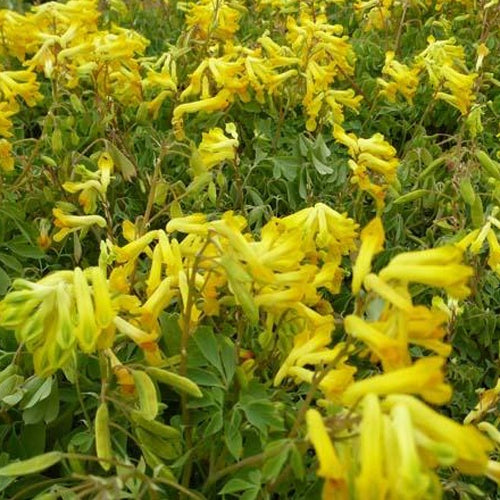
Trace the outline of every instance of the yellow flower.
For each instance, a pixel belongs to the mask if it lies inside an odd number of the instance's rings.
[[[91,267],[90,271],[95,308],[95,319],[99,327],[104,328],[110,324],[115,314],[112,305],[110,293],[106,277],[103,272],[99,267]]]
[[[319,468],[317,472],[318,476],[334,481],[339,488],[345,488],[346,477],[345,476],[346,472],[343,465],[340,461],[320,414],[316,409],[309,409],[306,414],[306,421],[309,439],[313,445],[317,455],[319,464]]]
[[[489,247],[488,266],[500,276],[500,245],[498,241],[497,237],[493,229],[488,230],[487,238]]]
[[[227,160],[234,160],[236,156],[236,150],[239,145],[238,136],[235,129],[234,124],[231,123],[226,125],[226,132],[230,134],[230,137],[226,136],[223,130],[217,127],[209,130],[209,133],[202,133],[202,140],[198,148],[198,152],[204,169],[209,170],[215,166]]]
[[[0,103],[0,135],[6,138],[12,137],[12,131],[11,133],[12,124],[11,117],[16,114],[18,107],[16,103],[4,101]]]
[[[377,396],[373,394],[369,394],[364,397],[362,404],[363,408],[360,429],[360,444],[359,459],[361,468],[360,472],[355,481],[358,498],[365,500],[384,500],[386,497],[388,486],[385,476],[384,457],[383,419],[379,401]]]
[[[449,245],[433,249],[399,254],[390,261],[389,265],[380,271],[379,276],[384,280],[395,280],[403,282],[417,282],[431,286],[443,288],[451,297],[463,298],[469,295],[470,291],[467,285],[467,280],[474,273],[471,267],[462,264],[462,250],[458,247]]]
[[[106,222],[104,218],[100,216],[94,215],[79,216],[66,214],[60,208],[54,208],[52,212],[55,218],[54,223],[55,226],[61,228],[59,232],[54,235],[54,241],[59,242],[67,235],[78,230],[87,229],[94,225],[96,225],[101,228],[106,227]]]
[[[481,419],[490,411],[497,405],[500,400],[500,378],[496,384],[494,388],[486,390],[482,389],[479,396],[479,401],[475,407],[474,410],[470,411],[464,420],[465,425]]]
[[[373,291],[386,300],[405,312],[410,313],[413,308],[410,295],[405,287],[393,287],[376,275],[371,273],[366,276],[363,282],[364,286],[367,291]]]
[[[174,129],[177,140],[181,140],[184,138],[183,125],[183,115],[187,113],[194,113],[199,111],[203,111],[207,112],[223,110],[228,106],[231,100],[231,92],[225,89],[221,89],[216,96],[204,99],[198,101],[181,104],[176,107],[173,112],[172,124]]]
[[[38,92],[39,88],[39,84],[36,80],[36,74],[27,70],[21,70],[19,71],[0,71],[0,91],[3,95],[5,100],[9,101],[14,100],[17,96],[21,96],[29,107],[36,106],[37,102],[43,99],[43,95]]]
[[[134,240],[122,247],[114,246],[114,250],[117,256],[117,262],[121,263],[123,262],[132,261],[138,258],[142,253],[151,251],[149,246],[152,241],[157,238],[158,231],[150,231],[139,238]]]
[[[371,270],[371,262],[374,256],[383,249],[383,245],[385,237],[383,225],[380,218],[376,217],[362,229],[360,237],[361,245],[355,264],[353,267],[352,290],[355,295],[359,293],[363,281],[365,277]]]
[[[158,336],[155,332],[147,333],[131,323],[125,320],[119,316],[114,316],[113,322],[119,332],[126,335],[138,345],[145,343],[154,342]]]
[[[395,102],[397,93],[401,93],[410,105],[413,103],[413,98],[416,92],[419,81],[418,77],[420,69],[417,67],[411,69],[406,65],[399,62],[394,59],[395,55],[393,51],[386,52],[385,64],[382,73],[392,78],[392,81],[387,82],[381,78],[377,78],[377,83],[383,87],[379,94],[386,96],[390,102]]]
[[[187,216],[181,217],[177,217],[170,220],[167,224],[166,229],[167,233],[178,232],[190,234],[196,234],[204,236],[208,234],[209,227],[206,220],[206,215],[199,213]]]
[[[476,72],[482,67],[484,59],[490,52],[490,51],[487,46],[483,43],[482,43],[478,45],[477,50],[477,55],[476,66],[475,68]]]
[[[229,3],[224,0],[219,0],[215,2],[212,0],[202,0],[198,2],[190,2],[186,16],[186,24],[189,28],[193,28],[194,36],[201,39],[207,39],[212,36],[225,41],[231,39],[236,31],[239,29],[239,25],[240,11],[232,7],[236,4],[240,10],[244,8],[241,4],[234,2]]]
[[[471,425],[461,425],[429,408],[426,404],[409,395],[389,395],[383,404],[391,408],[400,404],[408,407],[414,427],[430,439],[436,442],[448,445],[453,451],[455,458],[454,465],[466,474],[484,474],[488,463],[488,454],[493,448],[492,442]]]
[[[444,359],[439,357],[420,358],[411,366],[395,370],[388,373],[373,376],[360,381],[356,382],[348,388],[344,394],[344,400],[347,404],[352,405],[362,397],[370,392],[379,395],[383,395],[395,393],[418,394],[431,403],[436,404],[445,404],[451,397],[452,390],[450,386],[444,382],[444,376],[442,370]]]
[[[91,291],[86,278],[82,270],[77,267],[73,273],[73,284],[75,299],[78,315],[78,321],[75,333],[81,348],[84,352],[92,352],[95,348],[98,339],[99,331],[96,323],[95,310],[92,302]]]
[[[12,155],[12,144],[5,139],[1,138],[0,141],[0,167],[3,172],[10,172],[14,170],[14,158]]]
[[[102,152],[98,160],[98,168],[101,174],[101,178],[100,180],[101,186],[101,190],[100,188],[101,193],[105,194],[110,183],[111,175],[113,171],[114,163],[112,158],[110,154],[106,152]]]
[[[431,477],[426,472],[419,456],[415,439],[415,432],[409,411],[405,405],[397,405],[392,408],[391,414],[392,418],[392,425],[395,437],[395,444],[397,451],[397,477],[395,479],[395,484],[391,484],[391,492],[402,500],[415,500],[423,498],[436,498],[438,495],[432,495],[431,491],[432,487]]]
[[[379,330],[362,319],[353,315],[345,317],[344,324],[346,332],[356,338],[363,341],[370,349],[381,361],[385,372],[386,371],[396,370],[409,365],[410,361],[406,342],[389,337]]]

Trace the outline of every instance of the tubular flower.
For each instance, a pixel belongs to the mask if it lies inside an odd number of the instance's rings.
[[[55,218],[54,223],[55,226],[60,228],[59,232],[54,235],[54,241],[58,242],[60,241],[69,234],[80,230],[87,231],[91,226],[96,225],[101,228],[106,227],[106,222],[103,217],[96,215],[92,215],[80,216],[65,214],[62,209],[54,208],[52,212]]]
[[[409,104],[413,104],[413,98],[416,92],[419,81],[420,68],[416,67],[411,69],[406,65],[396,61],[394,52],[389,51],[386,53],[385,64],[382,73],[393,80],[388,82],[382,78],[377,78],[377,82],[382,88],[380,94],[386,97],[391,102],[395,102],[398,92],[407,100]]]
[[[6,138],[12,137],[12,124],[11,117],[16,114],[18,109],[17,104],[12,102],[2,101],[0,104],[0,135]]]
[[[353,267],[352,290],[355,295],[359,293],[363,281],[365,277],[371,270],[371,262],[374,256],[383,249],[383,245],[385,237],[383,225],[380,218],[376,217],[362,229],[360,237],[361,245],[356,261]]]
[[[465,67],[465,57],[463,47],[455,45],[455,39],[443,40],[436,40],[431,36],[427,39],[429,46],[416,57],[416,66],[426,70],[430,81],[436,92],[436,97],[447,102],[460,111],[462,115],[466,115],[469,111],[472,104],[475,98],[473,91],[474,84],[477,74],[473,73],[469,74],[464,74],[461,69]]]
[[[383,135],[378,133],[367,139],[359,138],[352,134],[347,134],[340,125],[334,123],[333,135],[336,140],[347,147],[351,158],[348,162],[349,166],[353,173],[351,182],[359,185],[360,189],[368,192],[373,196],[379,208],[383,205],[386,186],[395,180],[397,168],[399,165],[399,161],[396,156],[396,151],[389,143],[385,141]]]
[[[485,474],[488,462],[488,454],[493,448],[492,442],[473,427],[468,425],[461,425],[446,417],[439,414],[414,397],[406,395],[391,395],[386,398],[384,405],[390,408],[402,404],[409,410],[414,427],[426,437],[432,441],[448,445],[454,456],[453,465],[466,474]],[[439,454],[436,459],[440,459]],[[451,459],[449,455],[446,459]]]
[[[212,37],[227,40],[232,38],[239,27],[240,12],[244,9],[243,5],[232,1],[230,5],[224,0],[215,2],[212,0],[203,0],[200,2],[192,2],[188,4],[188,8],[186,14],[186,22],[187,26],[193,29],[195,37],[206,40]],[[232,7],[238,5],[238,9]]]
[[[373,393],[379,395],[383,395],[395,393],[418,394],[431,403],[436,404],[445,404],[451,397],[451,387],[445,383],[442,368],[444,362],[444,358],[434,357],[418,359],[412,366],[398,369],[385,374],[373,376],[363,380],[356,382],[348,388],[344,394],[344,401],[348,404],[352,404],[368,393]]]
[[[388,266],[380,271],[379,276],[384,280],[394,280],[402,282],[417,282],[431,286],[443,288],[451,297],[463,298],[469,295],[470,291],[466,283],[468,279],[473,273],[471,268],[462,264],[462,250],[455,246],[445,246],[435,249],[403,253],[398,255],[392,259]]]
[[[493,389],[480,389],[479,400],[474,410],[470,411],[464,420],[464,423],[467,424],[480,420],[490,411],[494,409],[500,400],[500,378]]]
[[[10,172],[14,170],[14,158],[12,155],[12,144],[5,139],[1,138],[0,141],[0,167],[3,172]]]
[[[343,491],[346,499],[347,493],[346,475],[344,467],[339,458],[319,412],[314,409],[307,410],[306,420],[309,438],[316,452],[319,463],[318,475],[323,478],[332,483],[334,489]],[[342,496],[337,497],[342,499]]]
[[[77,346],[84,352],[93,352],[105,331],[111,325],[115,312],[107,281],[100,268],[95,267],[82,271],[79,267],[72,271],[58,271],[47,276],[36,283],[31,283],[24,280],[16,280],[13,285],[13,289],[0,303],[0,325],[15,331],[17,340],[24,343],[29,351],[33,353],[36,373],[40,376],[47,376],[65,365],[72,357]]]
[[[361,465],[361,469],[356,481],[356,488],[359,498],[374,500],[382,500],[386,497],[388,486],[385,476],[384,457],[383,424],[382,414],[379,401],[376,395],[369,394],[364,397],[362,419],[360,429],[360,446],[359,457]]]
[[[350,335],[364,342],[369,348],[381,361],[385,372],[399,369],[409,365],[410,361],[406,341],[392,338],[364,320],[353,315],[345,317],[344,324],[346,332]]]
[[[236,151],[239,145],[238,136],[233,122],[226,125],[226,131],[231,137],[226,136],[223,130],[217,127],[209,130],[209,132],[202,134],[202,140],[197,149],[197,153],[196,157],[199,161],[195,162],[191,159],[191,165],[196,176],[227,160],[235,160],[236,156]]]
[[[229,91],[223,88],[216,96],[192,102],[181,104],[174,109],[172,121],[176,136],[179,140],[184,138],[183,123],[183,116],[187,113],[194,113],[199,111],[203,111],[207,112],[223,110],[228,106],[231,101],[231,95]]]

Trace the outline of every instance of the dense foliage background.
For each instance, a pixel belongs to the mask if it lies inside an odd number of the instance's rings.
[[[0,425],[0,496],[10,498],[303,498],[375,498],[497,498],[499,430],[500,254],[500,165],[498,161],[500,126],[500,2],[475,0],[310,0],[200,1],[72,0],[64,2],[1,1],[0,19],[0,296]],[[455,422],[474,424],[491,440],[480,458],[465,458],[453,444],[439,450],[417,439],[418,465],[394,475],[386,455],[363,455],[363,419],[378,405],[397,422],[388,394],[415,394]],[[388,297],[363,281],[372,268],[382,280],[399,254],[440,247],[452,252],[437,260],[430,277],[387,277],[406,305],[427,307],[426,325],[436,322],[425,341],[404,347],[405,357],[374,346],[343,321],[349,317],[377,327],[394,317],[402,326],[410,321]],[[366,391],[378,398],[347,400],[357,382],[426,359],[432,350],[445,360],[446,383],[441,366],[424,385],[454,387],[447,401],[430,400],[422,387]],[[329,452],[317,444],[331,439],[347,473],[339,473]],[[299,349],[320,331],[327,336],[317,346]],[[383,471],[362,465],[381,459]],[[372,475],[373,484],[364,491],[361,478]],[[377,489],[378,477],[386,477],[387,485]],[[298,365],[299,354],[312,356]]]

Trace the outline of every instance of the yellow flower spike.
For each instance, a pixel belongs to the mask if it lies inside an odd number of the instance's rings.
[[[112,306],[110,293],[106,277],[103,272],[99,267],[92,267],[90,271],[93,292],[95,309],[95,318],[98,325],[102,328],[109,326],[112,321],[115,314]]]
[[[78,323],[76,329],[76,335],[81,349],[85,352],[92,352],[95,348],[99,332],[95,318],[95,313],[89,286],[82,270],[78,267],[74,269],[73,277],[74,275],[73,284],[76,306],[78,314]]]
[[[312,333],[306,330],[295,336],[294,341],[294,346],[283,363],[275,376],[273,383],[274,386],[278,386],[287,375],[289,369],[293,366],[300,357],[324,348],[331,342],[331,333],[333,329],[333,320],[331,323],[327,323],[321,328]]]
[[[265,283],[272,283],[274,280],[274,272],[262,264],[256,252],[250,243],[240,231],[231,225],[228,220],[218,220],[210,223],[209,228],[219,235],[227,239],[230,246],[238,254],[240,258],[248,263],[251,272],[253,276],[258,282]]]
[[[339,459],[324,423],[320,413],[314,409],[309,409],[306,414],[306,421],[309,438],[316,452],[319,464],[317,475],[335,482],[336,486],[341,489],[345,489],[346,485],[345,469]]]
[[[353,315],[345,317],[344,324],[346,332],[356,338],[364,342],[370,349],[381,361],[385,372],[404,367],[410,365],[410,359],[406,342],[396,340],[389,337],[362,319]]]
[[[457,458],[455,466],[467,474],[484,474],[488,460],[488,455],[493,447],[492,442],[471,425],[462,425],[445,416],[441,415],[413,396],[405,395],[388,395],[383,405],[391,408],[396,405],[401,404],[407,407],[411,415],[413,425],[430,439],[440,443],[445,443],[452,447]]]
[[[347,389],[344,395],[344,400],[346,404],[351,405],[368,393],[373,393],[379,395],[384,395],[397,393],[418,394],[431,403],[436,404],[444,404],[450,400],[452,393],[451,387],[444,382],[444,376],[442,369],[445,359],[438,357],[420,358],[411,366],[395,370],[388,373],[373,376],[363,380],[356,382]]]
[[[361,242],[361,246],[354,266],[353,267],[352,290],[354,295],[358,294],[365,276],[371,271],[371,263],[374,256],[383,249],[385,234],[381,219],[378,217],[374,217],[363,229],[360,236]]]
[[[364,500],[385,500],[388,488],[385,470],[384,432],[384,425],[379,401],[377,396],[373,394],[369,394],[364,397],[362,404],[362,418],[360,428],[360,448],[359,452],[360,472],[355,482],[357,497]]]

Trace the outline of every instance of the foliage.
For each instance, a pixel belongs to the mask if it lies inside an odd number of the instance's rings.
[[[500,235],[500,78],[500,2],[484,0],[204,0],[197,2],[117,0],[32,3],[12,0],[1,3],[0,93],[0,498],[293,498],[358,499],[496,498],[500,478],[499,383]]]

